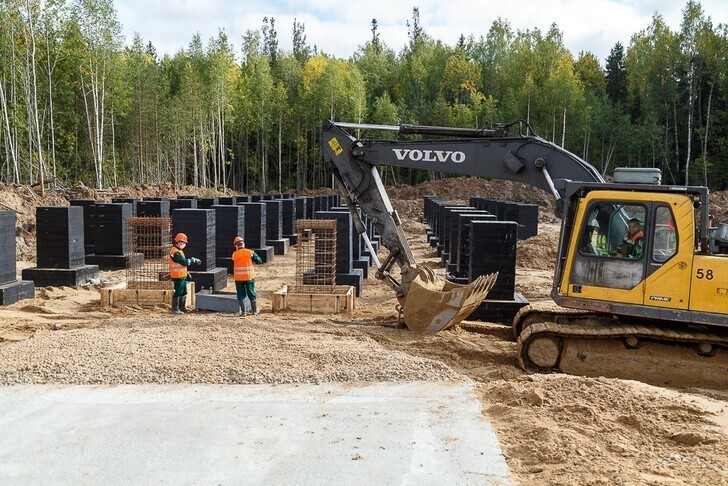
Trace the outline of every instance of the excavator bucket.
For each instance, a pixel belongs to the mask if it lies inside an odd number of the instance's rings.
[[[420,274],[410,283],[405,303],[403,307],[405,324],[412,331],[435,333],[453,326],[459,323],[470,315],[485,298],[493,286],[498,275],[497,273],[479,277],[468,285],[455,284],[436,275],[429,267],[419,265]]]

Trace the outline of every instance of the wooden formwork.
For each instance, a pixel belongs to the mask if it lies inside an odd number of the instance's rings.
[[[282,288],[274,292],[272,298],[272,308],[273,312],[291,311],[321,313],[327,314],[336,313],[345,313],[352,314],[356,307],[356,303],[355,288],[351,286],[335,286],[333,293],[313,293],[289,292],[286,284]]]
[[[174,292],[172,289],[138,289],[116,288],[106,288],[100,290],[101,308],[118,307],[128,305],[151,306],[162,304],[166,304],[171,305]],[[194,282],[187,282],[188,307],[194,309],[195,307],[195,286]]]

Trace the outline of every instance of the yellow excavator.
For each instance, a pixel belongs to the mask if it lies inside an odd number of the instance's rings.
[[[322,130],[323,153],[366,245],[374,253],[357,208],[371,218],[389,254],[382,262],[375,258],[376,275],[396,292],[405,325],[413,331],[437,332],[463,321],[485,299],[497,275],[481,277],[467,285],[454,284],[436,275],[430,268],[417,264],[379,175],[376,165],[403,167],[523,182],[541,188],[555,197],[561,228],[552,294],[554,305],[528,305],[520,310],[513,322],[520,364],[524,369],[596,376],[638,377],[645,380],[693,382],[713,386],[728,386],[728,224],[714,225],[709,212],[709,191],[706,187],[660,185],[659,170],[620,169],[618,182],[606,183],[598,170],[574,154],[535,135],[526,122],[519,121],[490,130],[406,125],[374,125],[325,121]],[[353,136],[357,133],[397,132],[399,140]],[[395,264],[401,269],[399,277],[393,272]]]

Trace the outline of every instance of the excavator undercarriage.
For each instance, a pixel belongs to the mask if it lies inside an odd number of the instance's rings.
[[[513,327],[519,363],[526,370],[541,372],[560,372],[576,375],[633,379],[658,385],[674,385],[728,389],[728,334],[714,332],[701,326],[687,327],[664,321],[647,321],[627,317],[563,308],[553,304],[536,304],[523,307],[514,319]]]

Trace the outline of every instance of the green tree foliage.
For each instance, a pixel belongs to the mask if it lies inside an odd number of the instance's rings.
[[[189,45],[175,53],[161,56],[152,44],[138,34],[124,44],[112,0],[5,0],[0,6],[0,181],[46,185],[70,184],[79,179],[96,186],[169,181],[173,183],[255,190],[318,187],[332,182],[322,159],[319,134],[324,119],[395,125],[405,123],[484,128],[520,119],[525,120],[536,134],[581,156],[607,175],[620,165],[660,167],[667,182],[706,184],[713,190],[728,188],[728,26],[714,24],[698,2],[687,0],[679,28],[672,30],[658,13],[624,45],[616,42],[604,63],[586,51],[576,56],[565,48],[561,28],[513,30],[507,20],[497,19],[483,33],[463,34],[450,46],[427,33],[428,13],[415,8],[405,26],[407,39],[403,46],[387,46],[380,35],[377,19],[370,19],[371,38],[343,60],[307,43],[305,26],[296,19],[291,27],[292,51],[280,49],[277,20],[269,16],[239,40],[229,39],[224,30],[207,40],[192,32]],[[382,176],[389,183],[414,182],[443,175],[407,169],[387,169]]]

